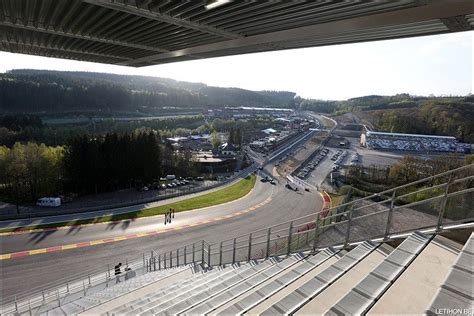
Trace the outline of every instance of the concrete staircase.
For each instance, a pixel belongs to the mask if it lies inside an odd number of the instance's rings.
[[[109,288],[77,299],[47,312],[51,315],[91,314],[110,315],[198,315],[207,314],[218,315],[241,314],[320,314],[331,315],[354,314],[435,314],[446,308],[472,311],[474,286],[473,272],[474,262],[474,232],[463,245],[439,235],[426,235],[416,232],[404,238],[387,242],[366,241],[347,249],[326,248],[314,253],[301,253],[213,268],[196,272],[189,266],[151,273],[120,283]]]

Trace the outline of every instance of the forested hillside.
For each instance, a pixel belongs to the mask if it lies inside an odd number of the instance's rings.
[[[184,82],[161,78],[140,76],[130,76],[99,73],[26,70],[13,70],[4,74],[0,74],[0,110],[9,113],[43,113],[88,112],[92,111],[105,113],[122,112],[148,114],[159,114],[165,112],[184,112],[193,110],[197,111],[209,108],[228,106],[252,106],[293,107],[295,94],[291,92],[267,91],[260,92],[234,88],[221,88],[208,86],[204,84]]]

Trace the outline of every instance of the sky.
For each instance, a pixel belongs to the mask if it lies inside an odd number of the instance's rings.
[[[0,52],[0,72],[15,69],[39,69],[101,72],[162,77],[184,81],[199,82],[214,86],[225,87],[235,87],[253,90],[282,90],[296,92],[300,97],[329,100],[344,100],[349,98],[373,94],[388,95],[407,93],[414,95],[466,95],[473,92],[473,78],[474,68],[473,59],[474,31],[467,32],[412,38],[299,49],[223,57],[136,68],[66,60]]]

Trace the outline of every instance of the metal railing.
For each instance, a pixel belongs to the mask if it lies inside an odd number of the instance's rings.
[[[451,225],[474,221],[474,163],[408,184],[377,193],[279,224],[215,243],[209,244],[202,240],[199,247],[193,246],[199,254],[190,250],[191,244],[172,251],[173,261],[180,264],[187,262],[209,266],[229,264],[280,255],[285,255],[295,251],[305,251],[340,245],[346,245],[368,239],[382,238],[387,240],[392,236],[430,227],[440,231]],[[191,252],[198,259],[190,261]],[[159,257],[163,260],[163,254]]]
[[[294,252],[313,251],[331,246],[345,246],[368,239],[379,239],[388,240],[392,236],[429,228],[439,232],[454,225],[474,221],[474,163],[430,177],[355,200],[282,223],[218,242],[210,244],[203,240],[163,253],[152,252],[127,263],[141,274],[187,265],[200,265],[205,267],[242,262],[274,256],[287,255]],[[50,290],[40,292],[37,296],[19,297],[11,304],[3,308],[2,313],[24,312],[52,308],[65,303],[69,299],[108,287],[112,277],[110,267],[104,272],[78,276],[73,281],[57,286]]]

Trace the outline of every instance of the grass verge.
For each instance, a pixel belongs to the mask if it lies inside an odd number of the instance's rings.
[[[111,222],[123,220],[129,220],[133,221],[136,218],[158,215],[166,213],[171,208],[175,209],[175,212],[180,212],[203,208],[217,205],[236,200],[246,195],[251,191],[255,184],[256,176],[253,174],[241,180],[234,184],[225,188],[206,194],[188,199],[167,204],[152,208],[139,210],[137,211],[115,215],[103,216],[87,219],[48,224],[0,229],[0,233],[7,232],[11,232],[21,230],[28,230],[52,228],[77,225],[92,224],[104,222]]]

